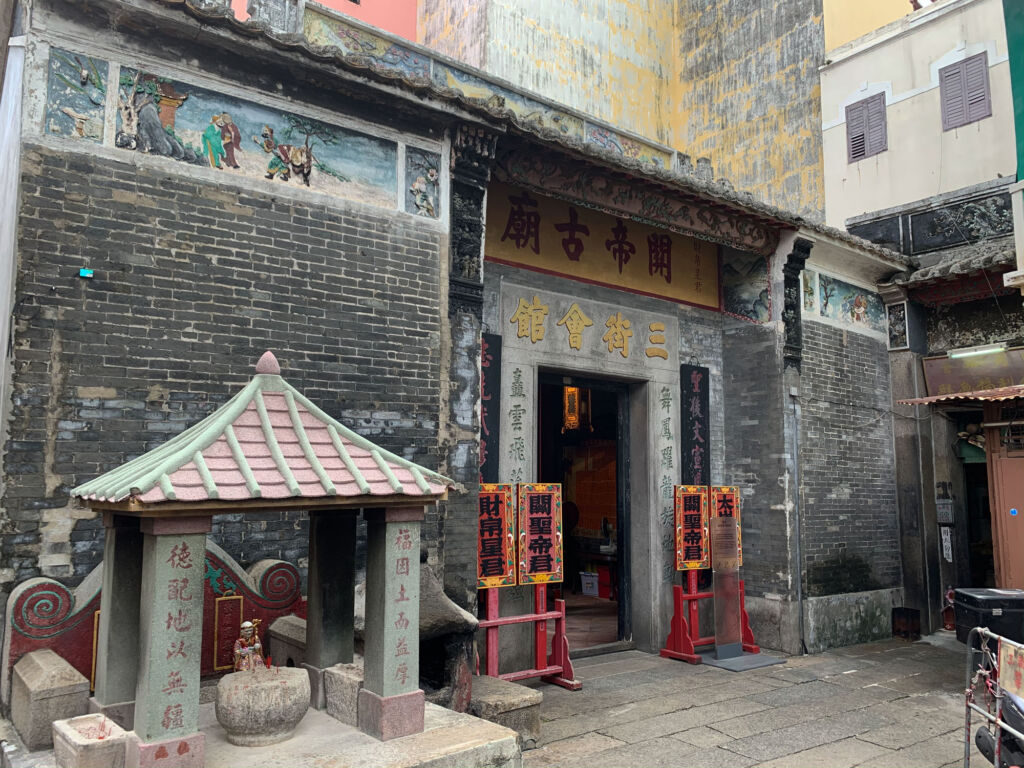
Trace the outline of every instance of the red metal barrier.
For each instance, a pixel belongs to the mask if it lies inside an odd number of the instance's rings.
[[[543,584],[534,584],[534,613],[515,616],[499,617],[499,588],[482,590],[486,596],[486,617],[479,625],[486,630],[487,648],[485,674],[511,681],[540,677],[544,681],[572,690],[580,690],[582,683],[574,679],[574,672],[569,656],[569,647],[565,632],[565,600],[555,599],[555,611],[546,611],[547,586]],[[499,628],[503,626],[534,622],[534,669],[499,674]],[[555,625],[551,654],[547,656],[547,623],[554,619]]]
[[[702,663],[702,657],[696,652],[698,647],[714,646],[715,636],[699,637],[699,600],[713,599],[714,592],[698,592],[697,581],[697,571],[691,569],[687,574],[687,588],[677,585],[673,587],[674,610],[666,645],[660,652],[661,657],[678,659],[694,664]],[[743,651],[749,653],[760,653],[760,648],[755,643],[754,637],[749,625],[749,620],[745,607],[745,592],[744,581],[740,580],[740,594],[742,645]]]

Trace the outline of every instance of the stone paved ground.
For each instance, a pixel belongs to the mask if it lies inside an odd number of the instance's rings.
[[[583,766],[590,768],[645,768],[657,766],[691,768],[852,768],[936,768],[963,764],[963,694],[965,654],[962,645],[947,640],[944,648],[925,642],[885,641],[839,649],[822,654],[789,658],[785,664],[743,673],[733,673],[704,665],[694,666],[635,651],[582,659],[574,663],[577,678],[584,682],[578,693],[537,682],[543,693],[541,747],[524,753],[524,767]],[[991,765],[975,750],[970,764],[982,768]]]

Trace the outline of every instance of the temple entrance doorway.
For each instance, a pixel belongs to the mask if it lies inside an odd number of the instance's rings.
[[[563,492],[564,578],[560,587],[549,590],[549,600],[561,593],[566,602],[566,630],[571,651],[596,650],[629,638],[628,521],[628,386],[615,382],[542,372],[539,377],[538,462],[540,483],[561,483]]]

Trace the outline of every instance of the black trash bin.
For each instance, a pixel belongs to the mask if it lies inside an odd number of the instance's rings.
[[[1018,643],[1024,643],[1024,590],[984,588],[957,588],[955,592],[954,608],[957,640],[966,643],[970,630],[976,627],[986,627],[991,631]]]

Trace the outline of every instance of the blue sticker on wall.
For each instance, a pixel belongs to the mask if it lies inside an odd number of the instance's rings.
[[[1015,516],[1019,513],[1018,512],[1017,508],[1011,508],[1010,510],[1010,514],[1011,516]]]

